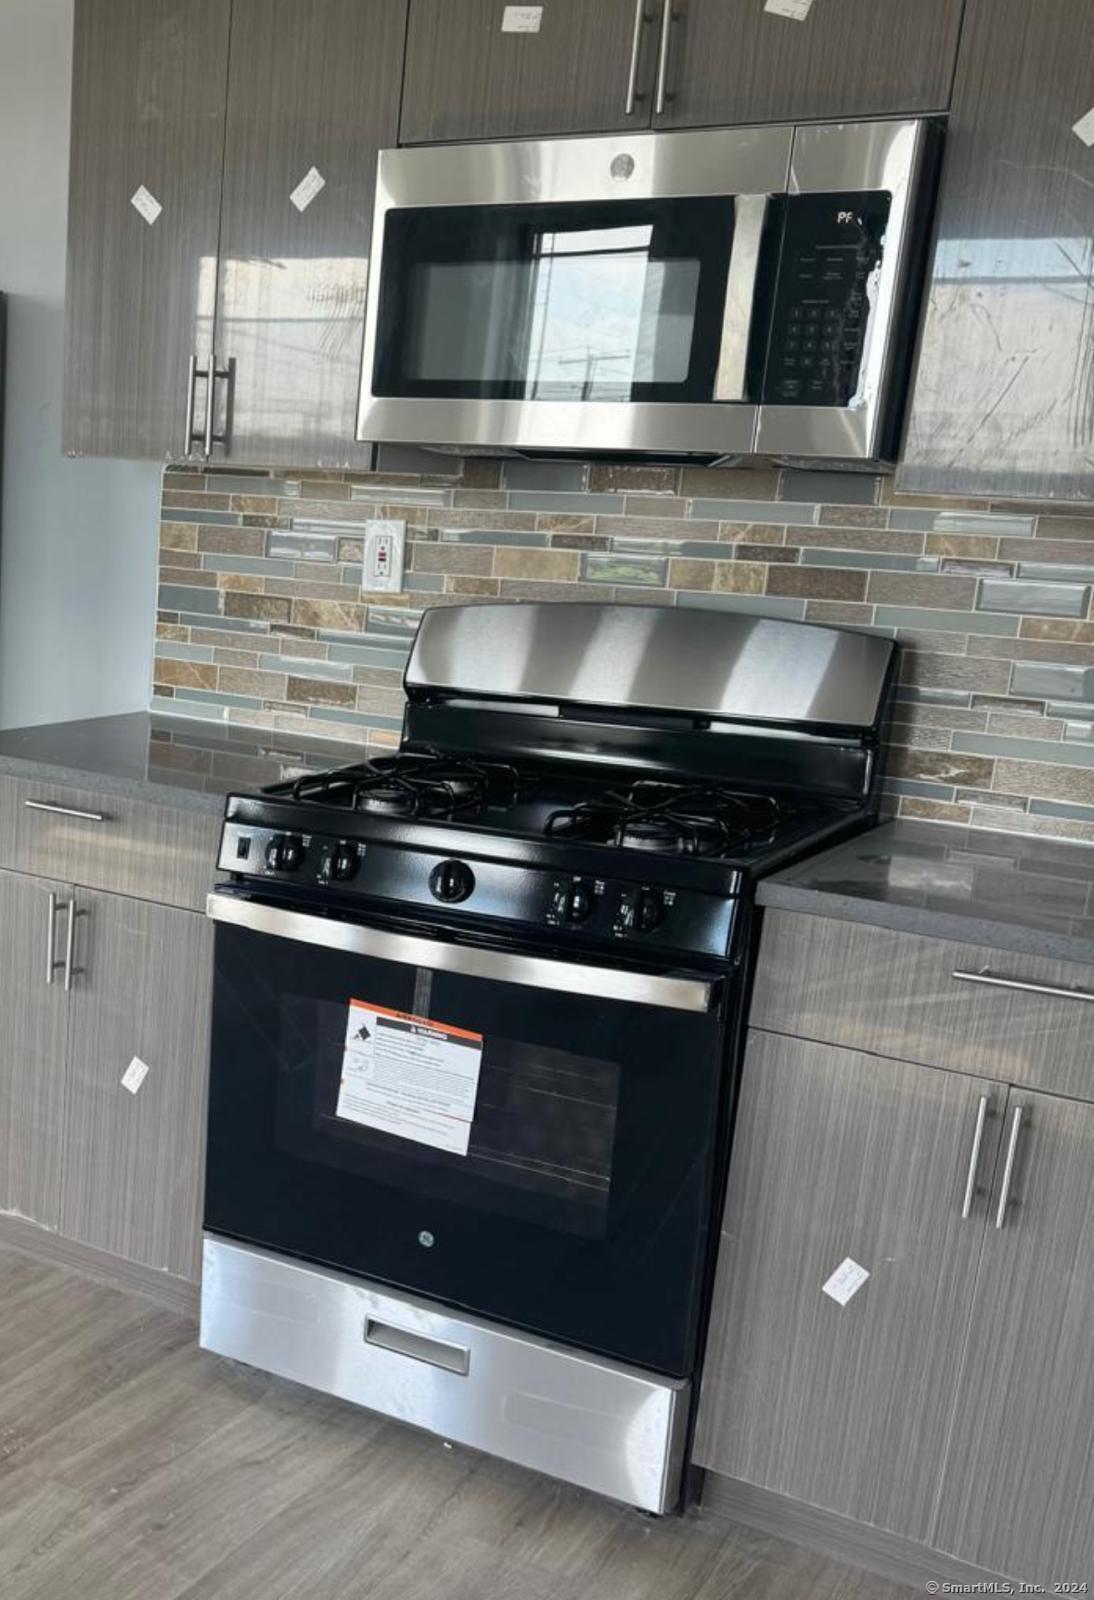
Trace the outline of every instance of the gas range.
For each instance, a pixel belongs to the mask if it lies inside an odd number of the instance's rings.
[[[765,872],[871,823],[876,802],[877,750],[895,656],[891,642],[864,634],[715,612],[559,603],[434,608],[423,619],[407,666],[404,732],[399,751],[228,799],[210,915],[216,924],[201,1343],[214,1350],[654,1511],[678,1506],[702,1353],[756,931],[753,884]]]

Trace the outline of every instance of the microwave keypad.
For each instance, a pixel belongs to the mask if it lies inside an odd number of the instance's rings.
[[[869,311],[868,284],[881,259],[891,197],[886,192],[794,195],[787,202],[784,238],[763,394],[764,401],[776,404],[846,406],[857,390]]]

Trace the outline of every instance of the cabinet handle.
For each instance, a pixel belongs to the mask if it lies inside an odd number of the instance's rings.
[[[56,919],[59,911],[71,909],[71,901],[59,901],[55,891],[48,891],[48,900],[47,951],[46,956],[46,985],[53,986],[55,970],[65,964],[56,958]]]
[[[629,117],[634,114],[637,102],[646,97],[638,92],[637,83],[643,29],[648,19],[646,9],[646,0],[635,0],[635,5],[630,58],[625,105],[625,115]]]
[[[1015,1105],[1008,1142],[999,1198],[995,1221],[995,1230],[1002,1230],[1005,1225],[1006,1213],[1010,1200],[1010,1192],[1018,1144],[1025,1108],[1021,1105]]]
[[[194,437],[195,401],[195,393],[197,374],[197,354],[191,354],[188,364],[187,393],[185,419],[183,455],[188,457],[191,453]]]
[[[662,6],[655,102],[655,114],[660,115],[664,112],[668,96],[667,83],[669,39],[673,17],[673,8],[674,0],[662,0]]]
[[[975,972],[955,968],[951,977],[956,980],[1044,995],[1094,1003],[1094,990],[1046,984],[992,973],[986,969]]]
[[[32,810],[71,817],[86,821],[97,822],[103,822],[109,820],[106,814],[83,809],[66,806],[61,804],[30,799],[26,799],[23,803],[25,807]]]
[[[215,407],[215,390],[217,375],[217,359],[215,350],[211,350],[208,361],[203,446],[204,457],[208,459],[212,453]]]
[[[963,1219],[970,1219],[976,1191],[976,1182],[980,1159],[983,1136],[986,1120],[990,1113],[990,1096],[981,1096],[978,1107],[964,1193],[961,1215]]]

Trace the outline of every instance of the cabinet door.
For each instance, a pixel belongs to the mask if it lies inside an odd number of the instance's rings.
[[[67,1008],[60,967],[49,969],[51,919],[56,955],[63,953],[66,922],[64,905],[73,892],[64,885],[4,871],[0,873],[0,927],[3,931],[3,955],[0,961],[0,1017],[4,1022],[0,1051],[0,1208],[56,1229],[59,1219]],[[60,908],[51,918],[51,892]]]
[[[936,246],[899,488],[911,491],[1061,500],[1093,497],[1091,328],[1089,290],[1094,219],[1094,151],[1072,131],[1094,102],[1094,31],[1088,0],[969,0],[956,80],[939,203]]]
[[[400,138],[403,144],[604,132],[648,126],[657,35],[652,0],[544,0],[537,32],[505,31],[506,14],[517,10],[500,0],[411,0]],[[628,90],[633,64],[634,91],[632,109],[628,115]]]
[[[994,1570],[1042,1584],[1089,1579],[1094,1569],[1094,1366],[1091,1355],[1094,1320],[1094,1106],[1012,1088],[1005,1121],[1007,1144],[1019,1110],[1021,1121],[1003,1228],[990,1227],[978,1278],[957,1409],[932,1545]]]
[[[241,461],[335,467],[370,464],[370,447],[354,442],[376,162],[379,148],[396,142],[401,66],[406,17],[406,0],[234,0],[219,265],[216,351],[230,378],[218,384],[215,455]]]
[[[134,458],[187,454],[185,431],[188,365],[192,354],[204,361],[212,334],[230,9],[222,0],[77,0],[75,18],[66,316],[64,447],[68,453]],[[131,201],[143,189],[160,210],[142,215]]]
[[[753,1032],[745,1060],[700,1406],[696,1460],[721,1473],[922,1541],[930,1527],[984,1230],[987,1196],[1001,1116],[985,1117],[970,1217],[961,1217],[982,1096],[1001,1113],[1005,1089],[967,1077],[785,1037]],[[843,1306],[821,1289],[847,1257],[870,1273],[869,1278]]]
[[[110,894],[78,891],[75,980],[69,1007],[68,1074],[61,1229],[65,1236],[178,1276],[197,1278],[211,982],[211,926],[198,914]],[[133,1094],[120,1081],[135,1056],[149,1066],[143,1082]]]
[[[665,66],[666,100],[654,126],[669,127],[856,117],[940,110],[948,105],[964,0],[818,0],[803,22],[766,10],[762,0],[665,0],[674,8]]]

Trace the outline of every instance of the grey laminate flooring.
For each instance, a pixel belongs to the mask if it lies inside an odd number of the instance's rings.
[[[344,1600],[903,1600],[914,1593],[770,1537],[698,1514],[652,1521],[590,1495],[422,1435],[198,1350],[194,1324],[148,1303],[9,1252],[0,1252],[0,1597],[4,1600]]]

